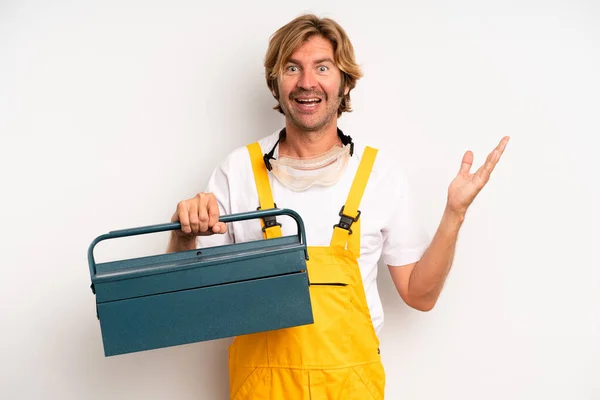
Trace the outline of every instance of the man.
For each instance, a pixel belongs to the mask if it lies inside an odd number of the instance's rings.
[[[206,191],[179,203],[172,220],[181,222],[182,230],[171,235],[168,251],[182,251],[207,246],[295,234],[295,224],[280,220],[281,225],[261,229],[260,220],[236,222],[229,228],[218,219],[220,215],[256,210],[257,206],[287,208],[297,211],[304,219],[310,258],[307,267],[311,284],[310,291],[315,324],[237,337],[230,348],[230,393],[232,399],[383,399],[385,378],[380,359],[377,334],[383,322],[383,313],[376,283],[377,263],[381,257],[388,265],[391,276],[401,298],[411,307],[424,311],[434,308],[452,263],[458,232],[470,204],[488,180],[508,141],[505,137],[477,172],[470,174],[473,156],[470,151],[465,154],[458,174],[449,186],[447,204],[439,227],[431,242],[414,220],[406,181],[391,159],[376,150],[354,142],[337,127],[337,118],[350,110],[350,92],[362,74],[355,61],[353,48],[344,30],[332,20],[304,14],[283,26],[271,38],[265,61],[267,84],[278,104],[275,108],[285,115],[285,128],[245,148],[237,149],[213,172]]]

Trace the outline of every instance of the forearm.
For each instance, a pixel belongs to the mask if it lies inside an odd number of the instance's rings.
[[[193,237],[185,237],[175,234],[177,233],[172,232],[170,238],[167,249],[167,253],[179,252],[184,251],[196,249],[196,237],[192,236]]]
[[[412,305],[416,308],[426,310],[431,310],[437,301],[452,265],[459,231],[464,219],[464,215],[454,212],[447,207],[444,212],[439,226],[435,234],[429,247],[425,252],[421,259],[417,262],[410,276],[408,292]]]

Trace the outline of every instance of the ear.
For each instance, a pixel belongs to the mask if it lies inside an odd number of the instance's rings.
[[[346,86],[344,90],[344,96],[347,96],[350,90],[349,86]]]

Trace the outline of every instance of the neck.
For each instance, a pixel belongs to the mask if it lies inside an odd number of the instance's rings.
[[[301,158],[317,156],[326,152],[335,146],[341,144],[340,140],[337,133],[337,126],[335,122],[317,131],[308,131],[302,130],[289,122],[286,122],[286,135],[285,140],[281,141],[279,145],[279,156],[284,155],[292,157]]]

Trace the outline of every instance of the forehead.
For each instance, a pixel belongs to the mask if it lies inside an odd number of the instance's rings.
[[[334,60],[334,51],[332,43],[327,39],[319,35],[312,36],[300,46],[291,54],[289,62],[311,63],[317,60],[329,59]]]

